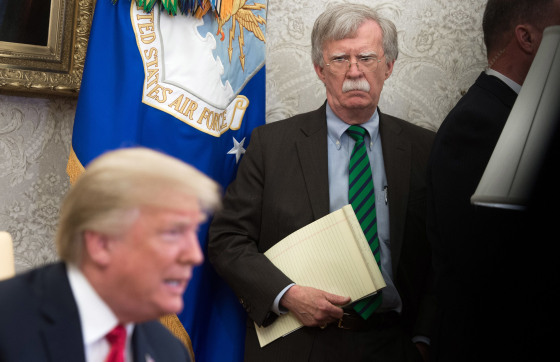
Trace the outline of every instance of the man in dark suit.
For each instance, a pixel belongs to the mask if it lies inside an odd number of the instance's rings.
[[[433,307],[429,293],[431,259],[425,229],[425,169],[434,133],[381,112],[376,108],[384,81],[390,76],[398,53],[395,25],[365,5],[343,4],[330,7],[316,20],[312,35],[312,57],[316,73],[326,86],[327,100],[319,109],[255,129],[235,180],[228,189],[224,199],[224,209],[216,214],[209,231],[209,257],[218,272],[232,287],[249,316],[245,347],[245,361],[355,361],[359,360],[412,361],[421,360],[421,352],[427,352]],[[365,129],[365,143],[372,173],[375,195],[365,199],[374,201],[381,254],[380,268],[388,286],[382,290],[381,304],[368,318],[355,312],[349,298],[304,285],[295,284],[263,255],[265,251],[293,232],[349,203],[349,166],[354,140],[346,132],[351,125],[358,125]],[[303,327],[260,348],[253,322],[260,326],[270,326],[281,314],[291,312],[303,323]]]
[[[473,206],[470,202],[504,126],[540,44],[544,27],[560,23],[560,0],[489,0],[483,16],[483,29],[489,66],[448,115],[437,132],[428,167],[428,235],[432,245],[439,313],[437,333],[433,342],[435,361],[467,361],[535,359],[541,348],[534,344],[534,333],[538,327],[532,321],[536,314],[528,305],[538,306],[538,297],[527,298],[527,290],[532,289],[539,278],[531,274],[539,259],[532,252],[537,250],[530,244],[537,230],[527,230],[527,217],[520,211]]]
[[[191,361],[189,350],[156,319],[164,315],[180,312],[183,306],[182,295],[190,279],[193,267],[201,263],[203,258],[196,235],[199,223],[203,221],[206,211],[210,211],[219,204],[219,187],[200,172],[178,160],[155,151],[141,148],[132,148],[109,152],[93,161],[70,190],[62,205],[56,245],[62,262],[35,269],[0,283],[0,362],[27,361],[82,361],[86,362],[107,361]]]

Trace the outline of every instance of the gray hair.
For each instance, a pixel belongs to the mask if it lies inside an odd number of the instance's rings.
[[[373,20],[381,27],[382,33],[382,44],[387,63],[390,63],[398,58],[398,41],[396,28],[393,22],[381,16],[373,9],[367,6],[359,4],[339,4],[327,8],[316,20],[314,24],[311,37],[312,45],[312,60],[314,65],[324,66],[323,51],[323,47],[326,41],[339,40],[351,37],[355,35],[360,25],[367,20]]]
[[[180,206],[177,196],[182,195],[196,198],[204,212],[214,212],[220,205],[221,194],[219,185],[193,167],[177,159],[159,152],[145,148],[127,148],[108,152],[93,160],[70,189],[62,203],[56,241],[59,257],[65,261],[78,263],[82,253],[84,231],[91,230],[110,235],[118,235],[126,231],[138,215],[137,209],[144,206],[172,208]]]

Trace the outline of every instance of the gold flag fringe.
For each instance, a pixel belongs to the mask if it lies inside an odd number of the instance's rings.
[[[208,11],[212,11],[219,20],[224,9],[227,14],[231,13],[231,9],[235,0],[153,0],[135,0],[138,7],[142,8],[145,12],[150,13],[155,5],[159,3],[160,9],[165,10],[170,15],[176,16],[179,12],[184,15],[192,15],[198,18],[202,18]],[[112,0],[114,5],[118,0]]]
[[[70,183],[73,185],[85,170],[84,167],[76,155],[72,147],[71,149],[66,170],[67,174],[69,177]]]

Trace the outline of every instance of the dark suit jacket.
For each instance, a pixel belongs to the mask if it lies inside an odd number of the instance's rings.
[[[525,271],[527,265],[522,257],[526,241],[522,236],[524,223],[521,213],[509,210],[473,206],[470,202],[516,99],[517,94],[498,78],[482,73],[474,84],[448,115],[437,132],[428,167],[428,218],[429,236],[434,254],[438,303],[440,307],[439,330],[433,344],[438,361],[459,361],[508,360],[507,350],[517,354],[522,343],[516,338],[526,333],[521,326],[524,315],[519,313],[519,307],[512,298],[519,291],[528,287],[519,266]]]
[[[78,310],[67,278],[65,264],[59,263],[36,269],[0,283],[0,362],[31,361],[36,362],[85,361],[85,354]],[[180,341],[176,338],[158,321],[153,321],[135,325],[132,340],[134,362],[146,362],[150,356],[154,361],[190,361],[189,353]]]
[[[209,240],[209,257],[218,272],[232,287],[249,316],[246,344],[246,359],[268,361],[282,360],[305,361],[310,352],[317,328],[302,328],[262,348],[259,347],[252,321],[265,326],[273,322],[275,314],[270,311],[273,301],[280,291],[292,281],[270,263],[262,253],[289,234],[329,213],[329,205],[326,104],[317,110],[256,128],[252,134],[250,144],[240,164],[236,179],[227,190],[222,211],[217,213],[211,225]],[[390,229],[394,280],[403,302],[402,316],[408,332],[429,336],[430,324],[429,310],[431,305],[426,296],[427,285],[431,269],[430,252],[425,231],[425,168],[434,134],[429,131],[394,117],[380,113],[380,134],[387,178],[390,215]]]

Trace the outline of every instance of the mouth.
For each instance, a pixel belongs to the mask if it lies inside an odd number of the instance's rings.
[[[355,89],[351,89],[349,90],[345,90],[344,89],[343,94],[353,93],[360,94],[367,94],[367,92],[363,90]]]
[[[171,278],[163,280],[165,285],[168,290],[175,294],[182,294],[185,290],[188,283],[189,278],[182,278],[176,279]]]

